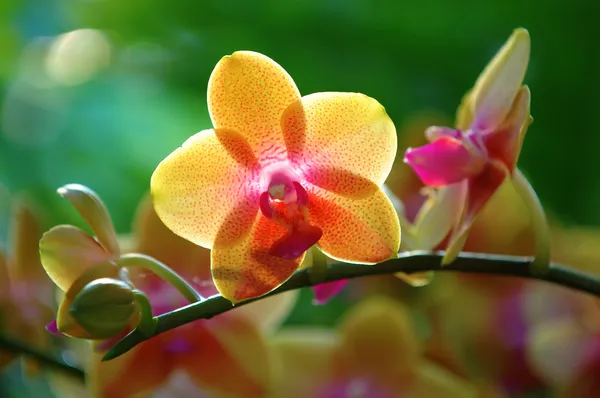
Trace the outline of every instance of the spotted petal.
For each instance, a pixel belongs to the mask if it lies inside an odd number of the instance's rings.
[[[215,241],[219,234],[219,244],[230,244],[240,239],[247,234],[258,211],[258,197],[251,187],[256,178],[257,162],[245,138],[231,130],[217,129],[203,131],[193,136],[160,163],[152,176],[151,187],[155,210],[160,218],[168,228],[178,235],[202,247],[211,248],[217,245]]]
[[[234,303],[265,294],[276,288],[288,279],[298,268],[305,255],[293,260],[280,258],[270,255],[269,251],[273,244],[287,232],[284,228],[259,213],[252,226],[249,233],[233,245],[215,247],[211,252],[211,269],[215,285],[222,295]]]
[[[382,105],[374,99],[362,94],[328,92],[308,95],[291,105],[286,111],[282,120],[283,131],[290,159],[304,172],[306,180],[322,188],[345,195],[359,195],[368,185],[357,183],[360,178],[381,186],[390,172],[396,154],[397,142],[395,127]]]
[[[397,253],[400,243],[400,229],[398,217],[391,202],[382,190],[378,188],[370,195],[360,198],[351,198],[333,193],[317,187],[313,186],[308,188],[309,194],[309,211],[311,222],[323,229],[323,235],[318,244],[319,248],[328,256],[334,259],[347,262],[371,264],[386,260]]]
[[[282,67],[265,55],[249,51],[238,51],[229,56],[223,57],[216,66],[210,78],[208,86],[208,108],[215,128],[225,128],[237,130],[248,142],[261,161],[278,160],[285,159],[286,152],[280,125],[282,113],[289,105],[300,98],[300,94],[293,80]]]
[[[489,130],[498,126],[505,118],[512,106],[515,97],[523,81],[529,61],[530,49],[530,38],[527,30],[520,28],[515,30],[508,40],[482,72],[473,89],[472,100],[474,119],[472,127],[478,130]]]
[[[157,215],[152,204],[151,198],[147,196],[139,203],[133,227],[136,240],[132,251],[148,255],[164,263],[188,280],[203,297],[209,297],[217,293],[210,272],[210,250],[197,245],[177,235],[167,228]],[[144,279],[157,279],[147,275]]]
[[[67,291],[75,281],[84,272],[95,265],[108,261],[111,257],[111,254],[104,250],[92,237],[75,227],[67,225],[62,225],[53,228],[45,233],[40,241],[40,250],[41,262],[49,277],[62,291]]]

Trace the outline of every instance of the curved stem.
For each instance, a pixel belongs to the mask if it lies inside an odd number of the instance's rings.
[[[134,290],[135,299],[139,306],[141,315],[139,323],[137,327],[144,335],[152,336],[156,327],[157,320],[153,316],[151,304],[147,296],[143,292],[138,290]]]
[[[186,281],[178,274],[166,265],[155,259],[149,256],[141,254],[126,254],[117,259],[117,264],[121,267],[126,268],[137,267],[141,267],[149,270],[161,278],[169,283],[174,287],[191,303],[202,301],[202,298],[198,292]]]
[[[67,363],[60,358],[38,350],[27,343],[0,335],[0,349],[8,351],[17,354],[21,354],[36,360],[44,365],[71,375],[78,379],[83,380],[85,376],[84,372],[80,369]]]
[[[412,251],[400,253],[398,257],[372,266],[342,263],[329,264],[324,282],[330,282],[373,275],[392,274],[399,272],[410,273],[429,271],[458,272],[511,276],[541,280],[600,296],[600,278],[557,264],[550,264],[546,272],[542,274],[534,272],[531,266],[535,260],[529,257],[493,255],[462,252],[450,265],[440,265],[445,252]],[[295,273],[288,281],[272,292],[264,296],[238,303],[234,308],[227,299],[220,296],[214,296],[168,313],[158,316],[154,336],[199,319],[208,319],[243,305],[286,291],[316,285],[312,280],[307,269]],[[103,360],[109,360],[118,357],[152,336],[147,336],[138,331],[134,331],[122,339],[104,356]]]
[[[523,173],[518,168],[514,170],[513,179],[514,186],[529,211],[534,232],[535,240],[535,258],[531,264],[532,272],[542,275],[547,272],[551,262],[550,247],[551,240],[550,235],[550,230],[546,216],[541,203],[535,191]]]

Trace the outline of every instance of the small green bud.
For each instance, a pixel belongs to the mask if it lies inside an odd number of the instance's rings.
[[[102,339],[114,337],[130,326],[139,312],[139,308],[135,300],[135,294],[131,286],[120,280],[109,278],[100,278],[88,283],[77,295],[69,308],[70,313],[83,329],[96,339]]]

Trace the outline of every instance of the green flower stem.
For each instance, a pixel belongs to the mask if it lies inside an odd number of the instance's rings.
[[[533,273],[544,275],[548,270],[551,262],[550,247],[551,242],[549,225],[542,205],[535,191],[523,173],[518,168],[514,170],[513,179],[514,186],[529,211],[534,232],[535,240],[535,258],[531,265]]]
[[[67,363],[59,357],[51,355],[48,353],[38,350],[30,344],[5,336],[0,335],[0,350],[7,351],[14,353],[23,355],[33,359],[46,366],[55,370],[63,372],[76,378],[82,381],[85,377],[84,372],[80,369]]]
[[[307,272],[311,283],[315,284],[319,284],[325,281],[327,276],[328,264],[328,258],[320,249],[314,246],[310,249],[312,257],[312,263]]]
[[[126,254],[117,259],[117,263],[121,268],[141,267],[149,270],[164,280],[168,282],[174,287],[191,303],[202,301],[202,298],[198,292],[178,274],[166,265],[155,259],[149,256],[141,254]]]
[[[530,257],[508,256],[462,252],[450,265],[440,265],[445,252],[412,251],[400,253],[397,258],[370,266],[356,264],[338,263],[328,265],[326,276],[324,282],[328,282],[374,275],[393,274],[399,272],[410,273],[430,271],[456,272],[512,276],[545,281],[600,296],[600,278],[579,271],[559,264],[550,264],[546,272],[542,274],[533,271],[532,265],[535,260]],[[199,319],[208,319],[238,307],[282,292],[316,285],[311,280],[308,269],[296,273],[284,284],[272,292],[264,296],[238,303],[233,307],[229,301],[221,296],[213,296],[201,302],[195,303],[162,315],[158,316],[154,336]],[[103,360],[109,360],[118,357],[152,336],[148,336],[136,330],[122,339],[104,356]]]
[[[141,315],[140,321],[137,327],[141,333],[148,336],[152,336],[156,327],[157,320],[153,316],[151,304],[147,296],[143,292],[138,290],[134,290],[135,299],[139,306]]]

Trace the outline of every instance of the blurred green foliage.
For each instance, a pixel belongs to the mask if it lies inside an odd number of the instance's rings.
[[[205,103],[207,79],[221,56],[243,49],[259,51],[273,58],[291,74],[303,94],[321,91],[360,91],[381,101],[399,130],[414,115],[435,112],[452,119],[461,97],[472,85],[478,74],[515,27],[525,26],[532,36],[532,57],[526,81],[532,92],[532,111],[535,121],[528,133],[520,162],[550,212],[565,223],[600,225],[600,126],[595,119],[600,112],[600,3],[594,0],[491,0],[422,0],[418,1],[344,0],[240,1],[222,0],[182,1],[126,0],[2,0],[0,10],[0,181],[13,193],[25,192],[34,197],[47,215],[47,227],[61,222],[84,226],[73,210],[54,193],[58,186],[76,181],[95,189],[106,202],[119,232],[127,232],[139,199],[149,188],[149,179],[157,163],[192,134],[211,126]],[[83,27],[103,31],[111,48],[108,66],[83,84],[67,85],[48,81],[46,51],[52,37]],[[310,309],[310,293],[305,291],[301,305],[289,320],[293,323],[304,323],[309,316],[314,323],[332,324],[344,307],[336,300],[326,308]]]

